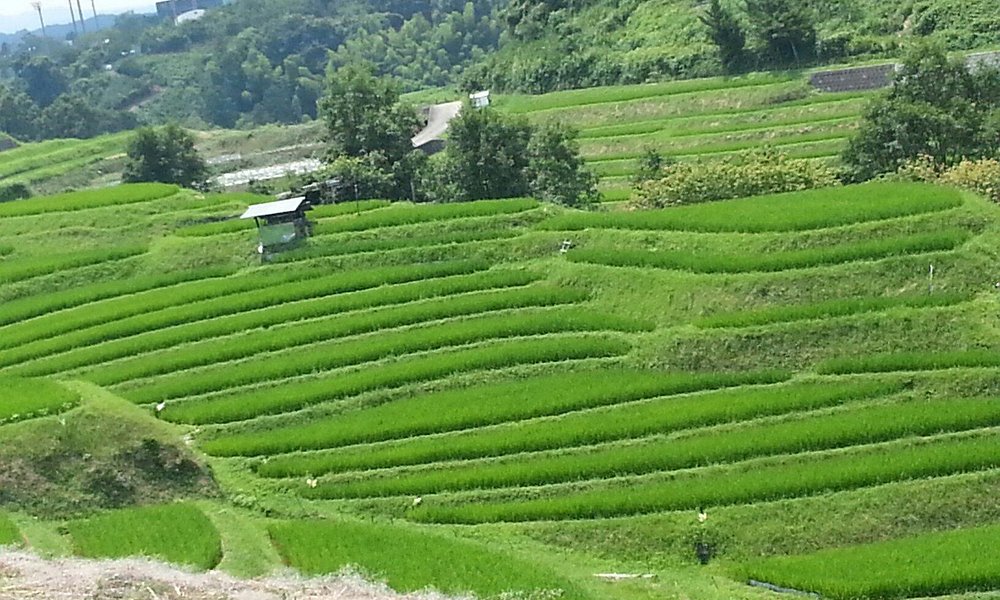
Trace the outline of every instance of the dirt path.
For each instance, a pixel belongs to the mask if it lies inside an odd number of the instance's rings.
[[[308,579],[293,575],[274,576],[264,579],[240,580],[219,572],[191,573],[165,564],[143,559],[107,560],[61,559],[47,560],[26,552],[0,549],[0,600],[44,599],[49,600],[356,600],[445,600],[445,596],[429,593],[402,595],[352,575],[345,575]]]

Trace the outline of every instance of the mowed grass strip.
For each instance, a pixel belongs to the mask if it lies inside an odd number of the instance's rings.
[[[418,395],[374,407],[316,420],[306,424],[285,426],[268,430],[232,434],[205,441],[201,447],[208,453],[221,456],[276,454],[298,450],[331,448],[477,427],[666,395],[755,383],[771,383],[786,378],[788,374],[772,372],[724,374],[676,373],[616,368],[544,375],[526,379]]]
[[[839,226],[939,211],[960,206],[963,202],[960,191],[942,186],[900,183],[868,183],[863,184],[689,205],[658,210],[598,213],[571,212],[551,218],[539,224],[539,228],[553,230],[612,229],[693,231],[700,232],[766,232],[797,231]]]
[[[913,254],[953,250],[969,239],[970,233],[957,229],[946,229],[942,231],[900,235],[835,245],[769,253],[718,254],[690,251],[654,251],[611,248],[581,248],[566,254],[571,261],[611,266],[672,269],[698,273],[732,273],[773,272],[792,269],[824,266],[864,260],[873,260]]]
[[[950,399],[864,407],[796,418],[787,421],[749,424],[741,427],[702,431],[675,438],[660,437],[631,444],[615,444],[564,450],[554,453],[516,455],[509,458],[434,465],[420,470],[355,473],[325,482],[315,489],[301,488],[303,496],[318,498],[350,498],[412,494],[427,494],[461,490],[530,486],[676,470],[736,461],[756,457],[830,449],[892,440],[907,436],[928,435],[1000,425],[1000,399]]]
[[[756,310],[717,314],[698,318],[693,321],[694,325],[705,328],[724,328],[747,327],[806,320],[827,318],[888,310],[895,308],[927,308],[951,306],[970,300],[970,294],[950,293],[934,293],[930,294],[889,297],[853,298],[837,298],[821,302],[809,304],[778,306]]]
[[[448,495],[437,499],[424,498],[424,503],[410,513],[413,519],[446,523],[471,523],[505,521],[550,520],[578,518],[600,518],[766,501],[876,485],[897,481],[990,469],[1000,465],[1000,440],[994,431],[983,434],[947,437],[928,440],[905,440],[834,452],[798,455],[780,459],[762,459],[743,465],[709,468],[668,478],[626,479],[579,491],[562,490],[558,495],[532,499],[500,501],[477,499],[474,503],[446,504]]]
[[[219,285],[222,294],[184,303],[178,299],[171,303],[169,296],[154,298],[154,304],[160,308],[113,320],[73,331],[67,331],[56,337],[48,337],[44,328],[27,328],[26,334],[34,333],[39,339],[0,352],[0,366],[7,366],[89,345],[165,328],[278,305],[288,302],[372,288],[394,282],[412,281],[434,276],[473,272],[485,267],[485,263],[477,261],[458,261],[364,269],[308,278],[310,272],[290,273],[294,278],[277,277],[268,285],[247,288],[248,281],[237,282],[236,290]],[[269,278],[254,278],[258,283]],[[56,327],[65,325],[55,320]]]
[[[302,347],[292,347],[264,356],[258,356],[246,361],[221,363],[202,369],[161,376],[152,381],[115,388],[138,404],[199,395],[238,387],[291,378],[403,355],[506,338],[580,331],[639,331],[645,326],[633,320],[595,313],[591,309],[571,308],[531,312],[490,314],[461,318],[441,323],[390,331],[344,340],[335,340]]]
[[[223,267],[213,267],[158,275],[132,277],[126,279],[92,284],[73,288],[20,298],[0,304],[0,326],[19,322],[31,318],[99,301],[172,286],[202,279],[224,277],[233,274],[234,269]]]
[[[259,416],[297,410],[320,402],[333,400],[374,390],[392,388],[407,384],[437,379],[458,373],[483,369],[497,369],[519,365],[617,356],[627,353],[631,347],[626,341],[614,337],[594,335],[564,335],[560,336],[499,341],[483,346],[443,351],[403,359],[385,364],[313,379],[302,380],[240,392],[180,403],[165,410],[164,417],[175,422],[194,424],[223,423],[249,419]]]
[[[992,368],[1000,366],[1000,352],[994,349],[977,349],[973,350],[906,352],[837,358],[824,361],[817,366],[817,371],[821,373],[835,374],[938,370],[956,368]]]
[[[340,232],[367,230],[393,226],[422,223],[443,220],[517,213],[537,208],[539,204],[537,200],[522,198],[499,200],[486,200],[445,204],[418,205],[396,204],[384,209],[352,216],[346,215],[341,218],[318,222],[314,229],[315,236]]]
[[[1000,553],[995,551],[1000,535],[1000,524],[932,533],[880,542],[827,549],[805,555],[772,557],[750,562],[735,568],[741,578],[764,581],[786,587],[818,593],[824,597],[840,600],[863,598],[895,599],[938,596],[996,589],[1000,580]]]
[[[222,557],[221,541],[218,532],[208,518],[196,506],[185,504],[166,505],[119,509],[86,519],[71,521],[66,525],[76,555],[91,558],[113,558],[142,555],[208,570],[216,566]]]
[[[71,192],[63,194],[4,203],[0,204],[0,217],[12,217],[43,214],[53,212],[70,211],[151,201],[167,197],[176,194],[179,190],[178,186],[156,183],[144,183],[140,184],[125,184],[109,188]]]
[[[724,77],[687,80],[678,80],[652,84],[596,87],[584,89],[560,91],[539,95],[504,95],[499,97],[497,103],[500,110],[507,113],[522,114],[562,108],[573,108],[591,105],[624,102],[635,100],[701,92],[713,92],[731,90],[738,90],[742,88],[794,81],[795,77],[788,75],[765,73],[754,74],[735,78]]]
[[[4,377],[0,377],[0,424],[65,411],[79,403],[78,394],[51,380]]]
[[[764,127],[808,123],[819,120],[854,116],[859,118],[867,101],[867,97],[843,97],[831,95],[812,98],[807,102],[792,102],[770,107],[747,110],[729,110],[682,116],[664,119],[641,119],[617,124],[581,129],[579,139],[583,142],[605,138],[632,136],[639,138],[658,133],[665,135],[696,135],[718,131],[736,131]]]
[[[140,255],[146,252],[146,246],[136,245],[106,249],[79,251],[69,254],[60,254],[43,256],[17,257],[0,260],[0,284],[9,284],[33,278],[87,266],[115,261]]]
[[[574,584],[530,562],[514,556],[497,547],[462,539],[454,535],[444,535],[386,523],[306,520],[281,522],[267,526],[270,537],[286,564],[308,575],[336,573],[347,567],[357,567],[368,578],[384,582],[396,592],[421,592],[430,589],[447,594],[466,596],[471,592],[480,598],[533,598],[550,595],[568,599],[587,598]]]
[[[581,292],[551,288],[503,289],[527,284],[537,280],[538,275],[523,271],[487,271],[468,275],[445,276],[284,303],[276,306],[179,325],[114,340],[38,359],[9,369],[12,373],[41,375],[87,366],[84,377],[101,385],[111,385],[134,379],[178,371],[212,363],[246,357],[262,352],[390,327],[484,310],[577,301]],[[392,306],[443,296],[440,300],[423,304]],[[495,290],[476,295],[455,296],[472,291]],[[341,314],[367,308],[364,314]]]

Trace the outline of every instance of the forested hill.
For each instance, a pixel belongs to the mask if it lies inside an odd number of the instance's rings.
[[[445,86],[529,92],[712,75],[758,69],[791,68],[895,56],[908,37],[935,36],[957,51],[1000,43],[1000,16],[991,0],[925,0],[917,2],[862,0],[764,0],[693,2],[686,0],[405,0],[239,0],[198,20],[175,26],[151,16],[123,15],[112,29],[66,41],[33,37],[0,54],[0,130],[24,140],[58,137],[86,137],[148,123],[178,121],[187,126],[249,127],[271,122],[290,123],[314,117],[326,69],[362,60],[373,63],[378,71],[398,78],[405,91]]]

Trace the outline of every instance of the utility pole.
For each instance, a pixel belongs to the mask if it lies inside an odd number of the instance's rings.
[[[73,10],[72,0],[68,0],[71,18],[73,23],[74,34],[78,33],[77,23],[74,8]]]
[[[46,32],[45,24],[42,12],[41,1],[35,1],[30,4],[38,13],[39,18],[43,37],[47,37]]]
[[[96,27],[96,22],[98,17],[96,9],[96,0],[91,0],[91,1],[93,16],[95,20],[95,29]]]
[[[84,34],[86,33],[85,18],[83,13],[81,4],[80,0],[76,0],[77,4],[77,8],[79,13],[81,25],[81,29]]]
[[[177,19],[176,0],[170,0],[170,4],[172,12],[173,20],[174,24],[178,23],[177,22]]]

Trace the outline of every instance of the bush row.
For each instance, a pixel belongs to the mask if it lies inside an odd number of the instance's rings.
[[[206,441],[202,447],[208,453],[223,456],[273,454],[298,450],[328,448],[478,427],[547,415],[554,415],[587,408],[624,403],[653,397],[753,383],[771,383],[787,376],[781,373],[698,374],[614,369],[602,369],[532,377],[527,379],[417,395],[375,407],[271,430],[233,434]]]
[[[224,423],[295,410],[319,403],[375,390],[397,387],[412,383],[437,379],[458,373],[482,369],[498,369],[518,365],[615,356],[629,352],[630,344],[619,339],[593,335],[575,335],[494,342],[489,345],[445,351],[403,359],[375,367],[370,367],[336,375],[289,382],[280,385],[180,403],[167,409],[163,415],[172,421],[191,424]]]
[[[41,214],[53,212],[81,210],[85,209],[143,202],[155,200],[176,194],[178,190],[177,186],[155,183],[145,183],[141,184],[125,184],[110,188],[72,192],[53,196],[34,198],[23,201],[0,204],[0,217],[11,217]]]
[[[818,365],[817,370],[822,373],[837,374],[932,370],[956,368],[1000,367],[1000,353],[990,349],[971,350],[936,352],[931,351],[921,352],[907,352],[887,354],[876,354],[838,358],[825,361]]]
[[[364,213],[353,217],[319,222],[314,229],[316,235],[350,231],[358,231],[392,226],[421,223],[440,220],[515,213],[529,210],[538,207],[538,201],[530,199],[507,199],[505,200],[486,200],[445,204],[418,205],[400,204],[379,211]]]
[[[0,381],[0,424],[63,411],[73,407],[79,402],[79,395],[53,381],[38,379],[3,377]]]
[[[550,453],[522,455],[496,460],[455,463],[407,472],[390,471],[384,474],[360,473],[326,482],[314,489],[302,488],[307,497],[344,498],[414,494],[418,495],[470,489],[530,486],[676,470],[765,456],[806,452],[893,440],[906,436],[927,435],[1000,425],[1000,400],[957,399],[916,402],[899,405],[877,405],[778,422],[758,423],[725,430],[709,430],[678,438],[658,438],[630,444],[615,444]]]
[[[262,352],[353,334],[368,332],[383,327],[402,325],[433,317],[435,307],[442,316],[448,316],[449,301],[454,303],[454,315],[461,315],[482,305],[502,307],[531,304],[533,299],[544,299],[558,294],[551,290],[510,290],[464,297],[454,295],[471,291],[499,289],[531,283],[538,276],[522,271],[488,271],[469,275],[446,276],[285,303],[262,310],[243,312],[151,331],[76,349],[72,351],[45,357],[11,368],[10,372],[35,375],[49,374],[86,366],[88,379],[103,386],[133,379],[178,371],[216,362],[247,357]],[[441,300],[425,304],[411,302],[442,296]],[[363,314],[338,314],[359,309],[373,309]]]
[[[436,501],[427,500],[409,514],[416,520],[449,523],[468,523],[579,518],[599,518],[774,500],[882,484],[897,481],[987,469],[1000,465],[1000,439],[993,433],[983,435],[952,437],[930,440],[908,440],[816,455],[804,455],[782,460],[731,467],[713,468],[669,479],[655,478],[628,482],[628,488],[611,485],[577,491],[562,491],[557,495],[533,499],[502,501],[477,500],[473,503],[446,505],[447,495]]]
[[[475,262],[447,262],[387,267],[340,273],[298,281],[278,281],[273,285],[252,287],[239,292],[219,286],[219,291],[229,293],[183,304],[176,302],[164,302],[168,298],[154,298],[155,304],[166,307],[80,329],[66,332],[54,338],[46,336],[44,326],[26,329],[28,334],[34,333],[38,340],[0,352],[0,365],[10,365],[77,348],[164,328],[278,305],[288,302],[377,287],[387,283],[411,281],[429,277],[474,271],[484,263]],[[242,287],[251,281],[238,281],[234,287]],[[295,275],[300,278],[307,273]]]
[[[971,296],[967,294],[951,293],[932,294],[888,297],[850,298],[837,298],[817,303],[772,307],[757,310],[718,314],[695,319],[693,325],[706,328],[744,327],[802,320],[820,319],[886,310],[899,307],[924,308],[950,306],[969,300]]]
[[[135,402],[144,403],[194,396],[248,385],[266,383],[409,354],[506,338],[576,331],[633,331],[640,326],[633,321],[593,313],[588,309],[571,308],[563,310],[492,314],[461,318],[448,322],[384,332],[371,336],[324,342],[304,347],[292,347],[267,355],[265,360],[255,357],[246,361],[216,363],[207,368],[167,375],[137,385],[118,388]],[[557,296],[554,300],[559,302],[565,299]]]
[[[824,597],[839,600],[859,598],[902,598],[939,596],[968,592],[994,590],[1000,575],[1000,553],[993,551],[1000,536],[1000,526],[991,526],[932,533],[888,541],[823,550],[811,554],[760,559],[735,568],[743,579],[750,578],[797,589],[820,593]]]
[[[899,388],[898,384],[872,381],[822,381],[772,386],[750,387],[746,386],[681,396],[667,396],[635,401],[528,421],[514,421],[486,428],[466,430],[443,436],[425,436],[384,443],[339,448],[329,451],[272,457],[258,466],[257,471],[261,476],[280,477],[381,468],[451,460],[470,459],[579,446],[674,432],[682,429],[707,426],[799,411],[805,411],[893,392]]]
[[[961,205],[963,200],[957,191],[942,186],[896,183],[869,183],[865,184],[722,201],[647,211],[592,213],[568,213],[551,218],[541,223],[539,227],[551,230],[580,230],[589,228],[651,230],[675,230],[709,232],[741,232],[796,231],[839,226],[943,210]]]
[[[103,300],[136,294],[160,288],[165,288],[179,284],[204,279],[224,277],[233,273],[233,269],[221,267],[211,267],[202,269],[146,276],[130,277],[126,279],[98,283],[21,298],[3,303],[0,307],[0,326],[15,323],[43,315]]]
[[[0,284],[7,284],[95,264],[118,260],[143,254],[147,249],[143,246],[129,246],[116,248],[75,252],[71,254],[30,257],[20,257],[0,262]]]
[[[946,229],[942,231],[894,236],[824,247],[818,247],[769,253],[720,254],[697,253],[688,251],[654,251],[608,248],[582,248],[568,253],[570,261],[617,266],[648,267],[682,270],[699,273],[723,273],[772,272],[791,269],[831,265],[860,260],[874,260],[903,255],[955,249],[969,238],[969,233],[956,229]]]
[[[209,519],[197,508],[188,504],[173,504],[121,509],[82,520],[70,521],[66,526],[72,542],[74,553],[80,556],[91,558],[114,558],[140,555],[157,557],[170,562],[188,565],[206,570],[214,568],[222,558],[222,548],[219,533]]]

